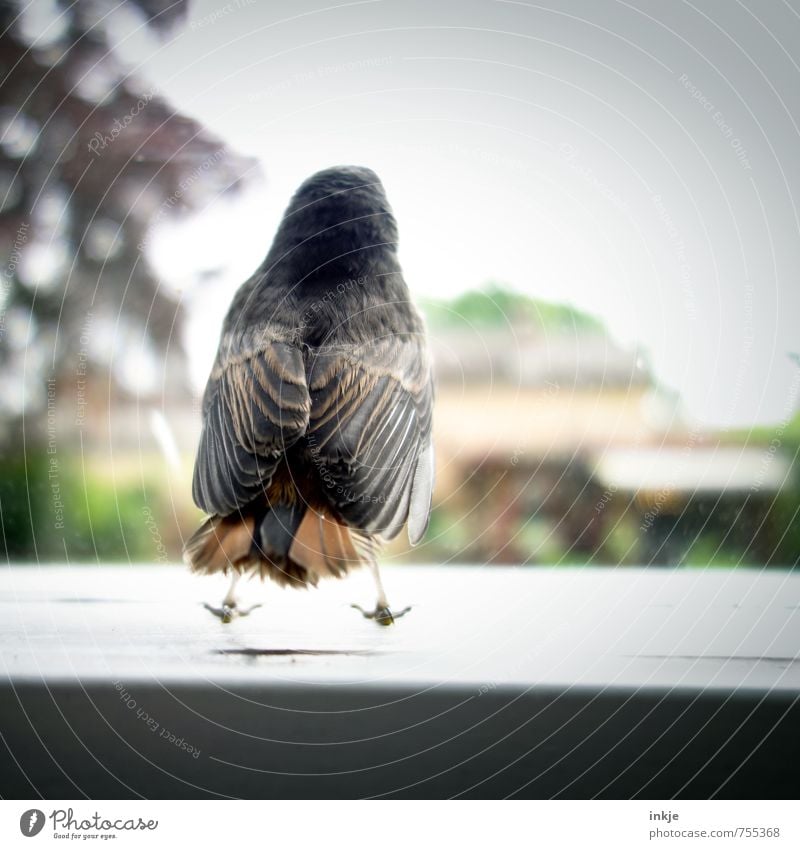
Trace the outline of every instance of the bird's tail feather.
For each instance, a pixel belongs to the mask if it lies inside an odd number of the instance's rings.
[[[299,587],[314,585],[323,577],[343,577],[348,570],[365,564],[376,556],[376,543],[371,537],[347,526],[311,507],[303,508],[265,505],[263,509],[253,513],[210,518],[193,534],[184,547],[184,559],[194,572],[208,574],[233,570],[241,572],[259,572],[262,577],[269,577],[281,584]]]
[[[192,571],[207,574],[228,571],[249,558],[253,542],[254,517],[235,516],[225,517],[214,516],[207,520],[189,539],[184,546],[183,554],[185,562],[191,567]]]
[[[300,564],[310,573],[318,577],[341,577],[351,568],[364,565],[374,556],[374,543],[370,537],[343,524],[315,509],[309,508],[306,512],[294,537],[289,553],[290,559]]]

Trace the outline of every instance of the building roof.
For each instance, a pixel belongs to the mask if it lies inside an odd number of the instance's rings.
[[[792,479],[792,465],[790,459],[769,446],[743,446],[695,445],[688,443],[682,447],[672,445],[638,448],[612,447],[602,453],[595,462],[595,471],[602,484],[616,489],[634,492],[695,495],[725,492],[778,492]]]

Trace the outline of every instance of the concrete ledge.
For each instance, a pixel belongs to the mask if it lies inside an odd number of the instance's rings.
[[[348,602],[370,603],[370,585],[363,574],[309,594],[249,587],[250,600],[263,596],[266,605],[228,627],[220,625],[198,603],[217,600],[224,584],[190,577],[180,567],[50,568],[7,568],[0,598],[0,628],[6,674],[0,684],[0,793],[5,798],[248,797],[476,796],[655,798],[795,798],[799,795],[800,719],[800,577],[784,572],[735,571],[585,570],[418,567],[387,570],[386,582],[398,604],[413,603],[415,609],[393,629],[381,629],[349,609]]]
[[[166,689],[150,684],[135,685],[129,693],[160,725],[155,732],[121,701],[113,685],[73,686],[62,684],[48,689],[40,685],[2,688],[4,737],[15,760],[1,755],[0,791],[4,797],[177,798],[216,797],[271,798],[440,797],[604,798],[797,798],[800,706],[786,694],[762,700],[753,694],[726,699],[718,693],[700,696],[688,693],[558,691],[542,688],[527,692],[505,689],[481,695],[455,686],[427,692],[342,686],[326,690],[305,686],[247,686],[228,691],[183,684]],[[164,728],[179,738],[175,743],[160,735]]]

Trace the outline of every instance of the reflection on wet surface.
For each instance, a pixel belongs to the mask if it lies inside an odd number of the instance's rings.
[[[800,657],[760,656],[741,656],[699,655],[624,655],[627,657],[638,659],[671,660],[702,661],[718,661],[726,663],[731,662],[760,663],[768,663],[785,665],[788,664],[796,664],[800,663]]]
[[[225,655],[234,655],[252,657],[267,656],[275,656],[279,657],[304,655],[317,656],[345,656],[350,655],[373,656],[385,653],[368,650],[336,650],[314,649],[272,649],[242,648],[240,649],[218,649],[214,653]]]

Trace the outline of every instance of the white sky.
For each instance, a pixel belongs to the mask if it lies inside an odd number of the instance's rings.
[[[202,0],[193,4],[188,28],[165,45],[129,33],[138,24],[127,11],[114,24],[120,47],[176,108],[201,120],[237,150],[260,158],[267,179],[237,205],[219,204],[189,227],[172,228],[153,243],[154,260],[175,286],[195,268],[224,268],[218,284],[205,286],[193,301],[189,339],[198,384],[205,382],[220,323],[233,290],[264,257],[283,208],[299,183],[319,168],[344,163],[368,165],[381,176],[399,222],[401,261],[413,292],[442,298],[496,279],[539,298],[570,302],[602,318],[619,341],[645,348],[660,381],[680,391],[688,414],[711,426],[779,421],[797,407],[797,369],[787,354],[800,348],[798,96],[800,18],[788,5],[562,1],[555,11],[509,2],[364,2],[319,8],[312,3]]]

